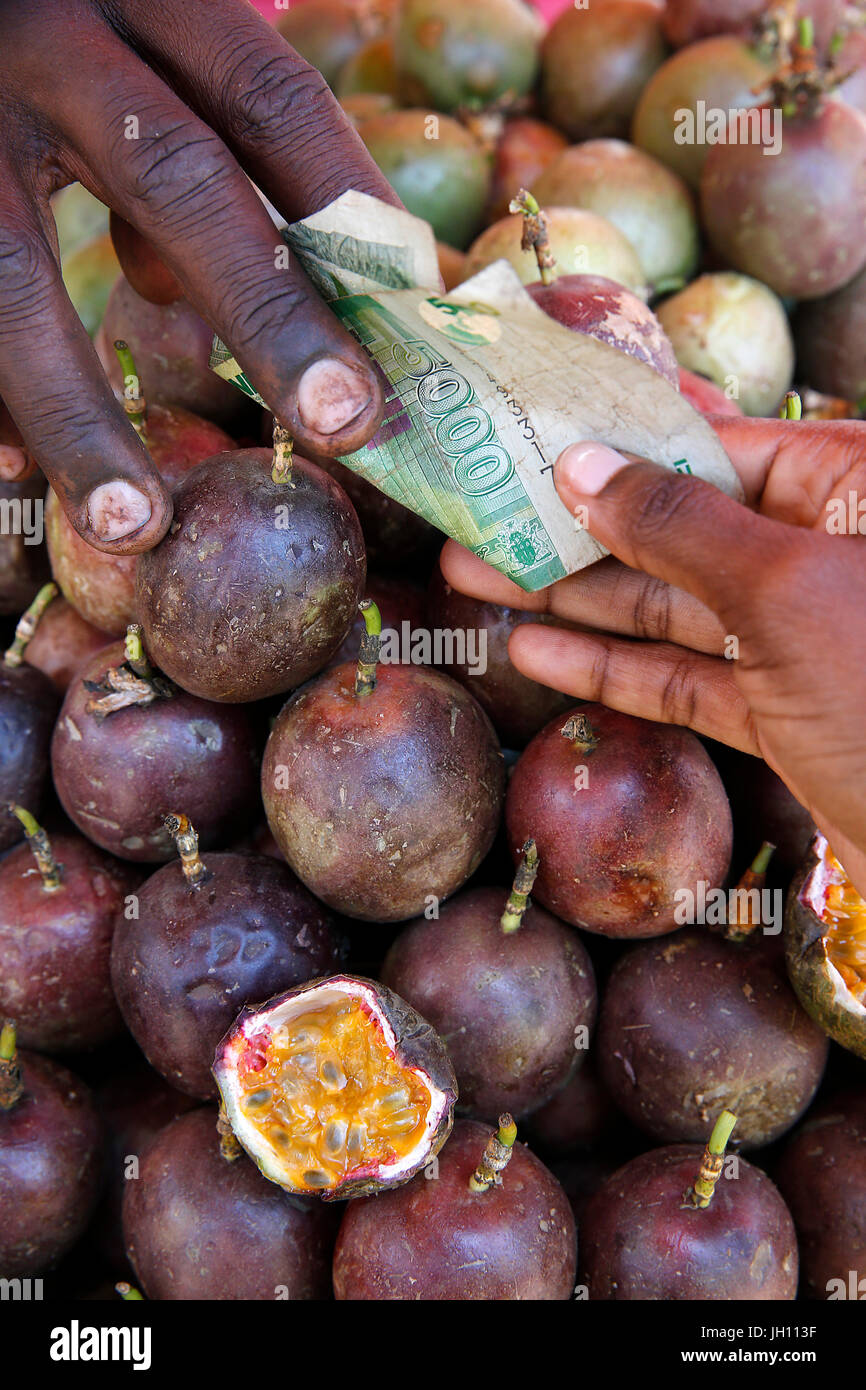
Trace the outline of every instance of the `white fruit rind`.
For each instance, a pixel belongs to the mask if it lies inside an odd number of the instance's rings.
[[[818,832],[813,841],[812,848],[817,857],[817,862],[805,880],[799,897],[816,915],[823,923],[829,886],[844,882],[830,858],[831,852],[825,837]],[[824,967],[834,990],[834,1003],[858,1017],[866,1017],[866,1007],[852,995],[843,978],[829,956],[825,952]]]

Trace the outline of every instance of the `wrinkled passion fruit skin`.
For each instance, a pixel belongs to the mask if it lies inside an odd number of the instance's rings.
[[[243,1154],[232,1163],[221,1157],[215,1109],[207,1107],[177,1118],[158,1134],[142,1157],[138,1181],[126,1182],[123,1200],[123,1227],[127,1252],[141,1286],[149,1300],[272,1300],[278,1295],[293,1300],[326,1299],[329,1293],[329,1263],[333,1246],[335,1219],[327,1207],[308,1199],[293,1197],[265,1179]]]
[[[698,1177],[704,1146],[683,1144],[657,1149],[636,1158],[614,1173],[588,1202],[581,1225],[579,1281],[589,1286],[589,1300],[612,1301],[645,1300],[671,1301],[704,1300],[790,1301],[796,1297],[798,1262],[796,1237],[790,1213],[768,1176],[740,1158],[737,1180],[721,1175],[708,1208],[683,1207],[683,1196]]]
[[[26,663],[12,669],[0,658],[0,808],[12,801],[36,814],[40,806],[48,770],[50,740],[60,701],[51,680],[42,672]],[[22,838],[23,830],[19,821],[4,811],[0,815],[0,852]]]
[[[401,93],[405,103],[451,112],[464,107],[483,107],[506,95],[512,99],[526,95],[534,84],[538,68],[538,45],[542,30],[538,15],[520,0],[474,0],[470,7],[461,0],[405,0],[398,6],[395,36],[395,53]]]
[[[334,1292],[338,1301],[568,1300],[573,1292],[575,1262],[575,1228],[570,1206],[557,1180],[526,1146],[516,1143],[501,1182],[483,1194],[470,1191],[469,1181],[482,1156],[490,1133],[489,1126],[466,1120],[458,1121],[437,1162],[437,1175],[430,1181],[423,1174],[399,1189],[349,1204],[338,1235],[333,1268]]]
[[[123,635],[129,623],[136,620],[135,584],[138,557],[134,555],[114,555],[97,550],[80,537],[69,522],[55,493],[49,489],[46,504],[46,537],[54,578],[64,595],[90,624],[114,637]],[[235,448],[234,442],[223,430],[185,410],[153,404],[148,406],[145,425],[149,453],[167,488],[171,490],[191,467],[212,455]]]
[[[477,1118],[494,1122],[502,1112],[521,1117],[547,1101],[569,1078],[584,1056],[577,1042],[584,1028],[586,1041],[594,1026],[597,1007],[595,977],[590,959],[578,935],[541,908],[530,905],[518,930],[506,935],[500,924],[509,890],[483,887],[460,894],[441,908],[438,920],[421,919],[407,927],[389,950],[382,968],[382,979],[428,1019],[447,1044],[458,1080],[461,1108]]]
[[[48,1058],[22,1051],[19,1056],[24,1090],[20,1100],[10,1110],[0,1110],[0,1273],[4,1278],[37,1274],[60,1258],[83,1233],[98,1197],[101,1175],[103,1130],[88,1088],[71,1073]]]
[[[371,156],[408,210],[432,224],[436,238],[460,249],[465,248],[480,226],[490,187],[490,160],[476,139],[459,123],[446,115],[432,117],[428,109],[411,109],[381,112],[361,122],[358,131]],[[431,135],[430,119],[437,121],[435,139]]]
[[[706,102],[706,109],[751,109],[761,100],[761,92],[766,92],[773,65],[763,60],[756,51],[741,39],[731,35],[720,35],[699,42],[677,52],[659,67],[644,87],[634,113],[631,134],[633,143],[675,171],[694,189],[698,188],[702,169],[711,146],[697,141],[678,143],[675,136],[681,127],[678,112],[690,110],[695,114],[698,100]]]
[[[645,943],[628,951],[614,967],[603,996],[595,1049],[602,1078],[617,1105],[632,1122],[662,1143],[705,1139],[718,1113],[726,1106],[738,1116],[736,1134],[741,1147],[751,1149],[773,1141],[790,1128],[809,1105],[821,1080],[828,1051],[827,1038],[798,1005],[782,973],[759,948],[737,947],[703,929],[685,931],[669,941]]]
[[[326,472],[295,456],[290,485],[275,483],[271,476],[274,455],[267,449],[227,452],[197,466],[174,491],[174,522],[160,545],[139,558],[136,595],[149,658],[183,688],[206,699],[234,703],[261,699],[293,689],[318,671],[338,647],[355,616],[367,569],[359,520],[346,494]]]
[[[332,975],[311,980],[268,1000],[262,1005],[243,1009],[216,1049],[213,1072],[230,1119],[236,1114],[232,1089],[232,1045],[238,1036],[245,1036],[249,1024],[280,1009],[288,1002],[302,999],[307,1008],[315,1010],[317,993],[337,982],[348,982],[359,987],[353,996],[363,1000],[367,992],[373,992],[376,1007],[391,1027],[395,1038],[394,1055],[401,1065],[423,1072],[443,1098],[442,1112],[437,1126],[430,1135],[427,1148],[414,1164],[403,1169],[397,1178],[391,1178],[379,1171],[367,1171],[356,1177],[346,1176],[338,1187],[315,1193],[325,1202],[374,1196],[387,1188],[407,1183],[436,1157],[451,1133],[458,1091],[454,1068],[444,1041],[414,1007],[383,983],[359,976]],[[250,1156],[266,1174],[266,1163],[259,1154],[250,1151]],[[269,1173],[270,1180],[280,1182],[277,1173]]]
[[[119,395],[123,390],[123,372],[113,346],[114,340],[123,339],[129,346],[149,403],[181,407],[224,428],[239,431],[250,412],[250,403],[234,386],[217,376],[208,366],[214,332],[184,298],[166,305],[155,305],[137,294],[121,275],[110,294],[103,321],[95,340],[95,345],[112,386]]]
[[[477,632],[475,655],[477,660],[465,662],[450,662],[441,667],[451,676],[465,685],[487,713],[506,747],[521,748],[557,713],[567,711],[574,698],[530,679],[517,670],[508,657],[508,641],[515,628],[525,622],[558,625],[548,616],[490,603],[462,594],[448,585],[437,565],[428,590],[428,615],[431,628],[460,633]],[[485,670],[479,671],[483,640],[486,644],[484,651]]]
[[[111,956],[111,974],[117,1002],[129,1028],[151,1065],[180,1090],[206,1100],[218,1092],[211,1072],[215,1048],[244,1004],[260,1001],[303,980],[335,968],[342,958],[342,941],[332,916],[299,884],[287,866],[268,856],[210,853],[204,861],[210,877],[197,888],[188,885],[178,862],[163,866],[141,886],[138,918],[118,921]]]
[[[112,991],[109,973],[109,957],[115,918],[141,875],[135,868],[109,856],[80,836],[52,835],[51,846],[62,873],[60,889],[46,893],[28,844],[17,845],[0,864],[0,1015],[15,1019],[20,1045],[50,1052],[66,1052],[98,1046],[122,1031],[122,1023]]]
[[[657,294],[672,282],[688,280],[693,275],[699,256],[699,234],[693,197],[681,178],[651,155],[622,140],[600,139],[573,146],[550,163],[531,188],[540,205],[573,206],[586,208],[608,219],[629,239],[638,255],[647,279]]]
[[[675,893],[702,880],[715,887],[724,881],[730,859],[732,830],[729,804],[716,769],[696,736],[684,728],[637,719],[591,703],[570,710],[571,715],[586,716],[598,742],[592,751],[577,750],[561,731],[567,719],[558,715],[533,740],[521,756],[510,778],[506,801],[506,831],[513,858],[517,859],[527,838],[535,839],[541,864],[533,892],[534,899],[570,924],[607,936],[629,938],[660,935],[677,929]],[[586,767],[586,785],[577,786],[577,768]]]
[[[421,666],[379,665],[376,688],[365,697],[354,696],[355,664],[347,664],[324,674],[289,700],[275,721],[262,764],[262,795],[270,829],[290,865],[316,896],[346,916],[380,922],[403,921],[422,912],[431,894],[443,899],[458,889],[480,863],[493,841],[502,803],[504,772],[502,754],[487,716],[471,695],[449,677]]]
[[[655,5],[644,0],[605,0],[604,4],[565,10],[551,27],[542,45],[541,101],[546,118],[575,142],[602,136],[626,137],[630,119],[643,87],[666,57],[667,50],[661,30],[661,15]]]
[[[673,347],[656,317],[643,300],[621,285],[603,276],[583,275],[564,275],[547,285],[539,281],[526,286],[527,292],[544,312],[569,329],[589,335],[643,361],[679,389],[678,369]]]
[[[712,146],[702,172],[700,190],[703,220],[710,242],[729,265],[765,283],[779,295],[808,300],[828,295],[842,288],[866,266],[866,116],[841,102],[828,101],[818,115],[785,117],[782,146],[774,157],[765,158],[765,146],[753,142]]]
[[[818,390],[856,401],[866,399],[866,354],[862,348],[866,337],[866,269],[845,286],[829,297],[809,301],[799,306],[793,320],[798,356],[798,366],[801,377]]]
[[[679,48],[716,34],[737,33],[746,38],[753,33],[756,25],[766,14],[768,7],[765,0],[667,0],[663,18],[663,29],[668,40],[674,47]],[[842,21],[845,9],[844,0],[799,0],[796,8],[798,18],[809,17],[814,20],[816,45],[823,50]]]
[[[196,828],[203,849],[230,836],[239,819],[251,816],[256,803],[256,738],[245,710],[205,702],[177,688],[171,698],[116,711],[101,720],[84,708],[91,697],[84,680],[101,681],[107,669],[121,665],[125,659],[122,642],[101,650],[81,669],[67,691],[54,734],[51,752],[55,789],[68,816],[89,839],[120,858],[149,862],[169,860],[175,853],[174,843],[163,824],[164,817],[182,807]]]
[[[862,1300],[866,1275],[866,1090],[836,1097],[811,1113],[806,1121],[788,1140],[774,1172],[776,1182],[791,1211],[798,1236],[801,1267],[800,1295],[813,1299],[850,1298],[852,1281]],[[844,1293],[832,1285],[832,1280],[842,1280]]]
[[[816,836],[802,866],[792,881],[787,899],[784,935],[785,961],[789,978],[802,1007],[829,1037],[859,1057],[866,1058],[866,1008],[858,1008],[852,996],[843,988],[841,978],[830,973],[823,939],[825,927],[819,915],[808,900],[810,882],[821,861]]]

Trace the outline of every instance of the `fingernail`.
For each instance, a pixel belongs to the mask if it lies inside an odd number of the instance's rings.
[[[26,452],[16,446],[0,445],[0,480],[12,482],[21,476],[26,470],[28,463]]]
[[[560,455],[556,462],[554,476],[556,484],[564,483],[569,489],[586,496],[593,496],[600,492],[615,474],[628,465],[628,460],[611,448],[593,441],[568,446]]]
[[[311,364],[301,376],[297,394],[299,415],[305,426],[323,435],[335,434],[356,419],[370,405],[372,394],[368,381],[347,364],[337,358],[321,358]]]
[[[139,530],[150,518],[152,511],[151,502],[145,494],[125,480],[117,479],[98,486],[91,492],[87,500],[87,519],[93,533],[103,542],[119,540]]]

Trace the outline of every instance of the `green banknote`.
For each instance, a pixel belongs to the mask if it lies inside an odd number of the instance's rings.
[[[386,403],[382,424],[368,445],[340,460],[383,491],[495,566],[527,591],[535,591],[601,557],[606,551],[560,501],[551,480],[554,460],[568,443],[590,438],[704,478],[736,498],[742,495],[739,481],[713,430],[670,384],[643,363],[592,338],[565,329],[538,309],[507,262],[498,262],[447,294],[440,291],[435,244],[428,224],[362,193],[350,192],[316,214],[281,233],[321,295],[378,366]],[[218,374],[267,406],[227,347],[215,339],[210,365]]]

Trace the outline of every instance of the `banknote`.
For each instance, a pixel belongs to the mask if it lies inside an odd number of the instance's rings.
[[[350,191],[320,212],[280,231],[322,297],[371,358],[381,377],[386,406],[382,423],[370,443],[339,461],[499,569],[526,591],[535,591],[600,558],[606,551],[560,501],[553,484],[553,464],[564,447],[575,440],[593,439],[703,478],[737,499],[743,495],[739,480],[714,431],[673,386],[644,363],[612,347],[559,325],[536,306],[507,261],[496,262],[448,293],[441,291],[435,244],[429,224],[364,194]],[[215,339],[210,367],[267,406],[228,348]]]

